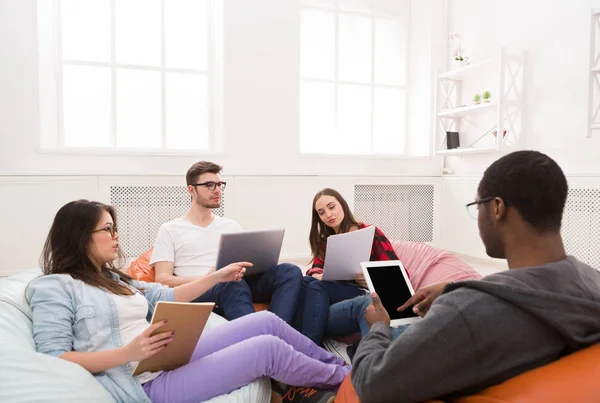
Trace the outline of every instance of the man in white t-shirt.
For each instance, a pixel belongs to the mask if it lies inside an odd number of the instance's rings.
[[[155,268],[156,281],[172,287],[189,282],[212,271],[216,263],[218,246],[221,234],[243,231],[236,221],[215,215],[211,210],[220,207],[222,192],[226,185],[221,179],[220,174],[222,167],[211,162],[201,161],[191,166],[186,175],[187,189],[191,197],[191,207],[186,215],[164,224],[160,227],[149,264]],[[218,312],[230,320],[255,312],[252,302],[270,302],[270,310],[290,324],[294,316],[302,282],[302,273],[299,267],[292,264],[284,263],[273,267],[258,275],[246,276],[244,281],[220,283],[195,300],[195,302],[214,302],[218,305]]]

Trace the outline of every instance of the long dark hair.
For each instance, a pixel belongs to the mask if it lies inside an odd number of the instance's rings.
[[[132,290],[111,278],[110,273],[116,273],[125,283],[130,284],[133,278],[118,270],[123,266],[125,259],[120,249],[118,253],[117,265],[112,262],[103,264],[100,273],[89,257],[90,245],[92,234],[104,210],[111,215],[115,228],[117,224],[115,208],[101,203],[82,199],[68,203],[59,210],[56,215],[44,245],[40,261],[44,275],[55,274],[68,274],[75,279],[80,280],[87,284],[118,295],[134,295]]]
[[[317,193],[314,197],[312,204],[312,214],[311,227],[309,235],[309,239],[312,255],[312,263],[316,257],[324,260],[324,247],[326,239],[331,235],[335,234],[334,230],[323,223],[318,214],[315,208],[317,200],[323,196],[332,196],[341,204],[344,215],[344,218],[341,223],[339,229],[339,233],[346,233],[354,226],[360,226],[360,224],[353,215],[347,203],[340,193],[333,189],[329,188],[325,188]]]

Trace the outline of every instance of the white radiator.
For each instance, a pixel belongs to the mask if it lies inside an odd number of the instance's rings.
[[[588,264],[598,270],[600,270],[600,188],[570,188],[563,217],[562,232],[563,239],[567,253]]]
[[[396,239],[420,242],[433,242],[434,236],[434,220],[435,188],[433,184],[420,185],[414,184],[404,184],[400,185],[355,185],[354,198],[354,212],[357,220],[379,226],[389,239]]]
[[[156,185],[132,186],[110,186],[110,203],[117,209],[118,217],[118,230],[120,237],[120,246],[127,258],[136,258],[153,246],[160,225],[166,222],[186,214],[190,206],[190,198],[185,186],[166,185],[162,186]],[[213,210],[216,215],[224,216],[225,200],[225,192],[223,192],[221,207]]]

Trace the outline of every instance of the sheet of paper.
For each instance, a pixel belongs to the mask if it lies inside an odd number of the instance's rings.
[[[375,226],[370,226],[363,229],[342,234],[329,236],[327,240],[326,254],[324,264],[322,280],[353,280],[357,274],[361,272],[361,267],[359,263],[369,261],[372,247],[375,230]]]

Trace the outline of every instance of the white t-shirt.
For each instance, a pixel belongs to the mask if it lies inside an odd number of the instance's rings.
[[[148,303],[145,297],[138,292],[131,296],[112,295],[115,301],[118,315],[120,335],[124,346],[128,344],[136,337],[150,326],[146,319],[148,312]],[[157,377],[163,371],[145,372],[138,376],[139,381],[143,384]],[[131,362],[132,369],[136,367],[137,362]]]
[[[159,261],[174,262],[174,274],[181,277],[201,276],[207,274],[216,263],[220,234],[242,232],[241,226],[233,220],[221,217],[215,216],[214,220],[206,228],[190,223],[181,217],[161,225],[155,242],[153,252],[149,264],[153,265]]]

